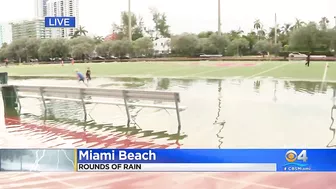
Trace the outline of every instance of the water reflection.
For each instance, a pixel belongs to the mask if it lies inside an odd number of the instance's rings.
[[[331,141],[328,143],[327,147],[336,147],[335,138],[336,132],[336,128],[334,126],[334,111],[336,108],[336,90],[334,87],[333,92],[333,98],[332,96],[333,105],[331,109],[331,123],[329,127],[329,130],[333,133]]]
[[[155,142],[159,139],[167,144],[174,140],[177,146],[204,148],[251,147],[321,147],[326,146],[335,148],[335,131],[333,114],[335,107],[334,103],[330,110],[330,97],[336,87],[335,83],[326,83],[321,91],[321,82],[270,80],[205,80],[190,80],[159,78],[143,80],[139,79],[119,79],[112,80],[92,80],[93,84],[107,87],[109,83],[128,82],[142,82],[141,86],[135,85],[131,88],[152,89],[181,92],[181,105],[188,106],[187,110],[181,113],[183,128],[178,128],[176,133],[176,116],[172,112],[153,109],[144,109],[132,107],[132,122],[128,128],[125,124],[125,111],[123,107],[115,107],[108,105],[100,105],[91,104],[87,105],[88,119],[83,119],[83,109],[79,103],[54,101],[47,104],[49,114],[46,118],[36,113],[22,116],[23,121],[38,120],[59,129],[68,130],[63,132],[68,132],[67,138],[77,138],[71,135],[81,135],[85,144],[97,140],[101,140],[100,144],[104,145],[116,139],[100,139],[106,135],[112,135],[118,137],[144,138]],[[32,111],[35,103],[26,100],[26,112]],[[76,85],[76,82],[64,81],[64,85]],[[125,88],[123,84],[113,86],[113,88]],[[41,80],[40,83],[54,82],[52,80]],[[26,79],[25,83],[36,82],[36,80],[30,81]],[[77,132],[71,134],[70,128]],[[220,118],[225,115],[225,121]],[[331,133],[334,138],[330,141]],[[330,124],[330,111],[332,115]],[[225,138],[223,133],[225,125]]]
[[[276,94],[277,90],[278,81],[274,81],[274,90],[273,101],[276,102],[277,102],[277,98]]]
[[[221,91],[222,93],[222,80],[218,80],[218,110],[217,115],[213,124],[215,125],[219,125],[220,128],[219,129],[217,134],[216,135],[218,138],[218,143],[219,141],[218,148],[221,149],[221,144],[222,146],[224,137],[222,135],[221,137],[222,131],[224,128],[224,126],[226,122],[224,121],[218,122],[219,119],[222,106],[221,105],[222,99],[221,101],[222,96]]]

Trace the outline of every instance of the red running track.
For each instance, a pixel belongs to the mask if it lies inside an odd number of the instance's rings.
[[[94,189],[143,189],[154,189],[158,188],[163,189],[229,189],[336,189],[336,173],[18,173],[8,172],[0,174],[0,189],[21,189],[32,188],[36,189],[43,188],[56,189],[63,188]],[[64,138],[77,138],[84,139],[81,144],[77,143],[73,147],[84,147],[102,145],[102,147],[125,147],[123,140],[109,139],[90,133],[91,134],[80,133],[69,130],[63,130],[56,130],[49,126],[20,123],[20,126],[12,126],[8,127],[11,137],[20,136],[32,136],[41,135],[34,139],[43,141],[48,140],[54,144],[49,147],[62,146],[62,141],[55,139],[55,134]],[[164,145],[157,145],[151,142],[141,141],[141,145],[137,145],[137,138],[126,138],[124,141],[127,147],[137,146],[140,148],[161,148],[176,147],[180,146],[173,143]],[[121,136],[115,135],[113,137],[117,138]]]

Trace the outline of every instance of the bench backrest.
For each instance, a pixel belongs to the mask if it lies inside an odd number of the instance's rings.
[[[75,87],[53,86],[44,86],[22,85],[2,85],[2,87],[7,87],[14,86],[17,92],[42,93],[48,95],[58,94],[75,95],[79,97],[84,96],[92,96],[110,98],[123,98],[125,97],[129,99],[150,100],[155,100],[168,101],[172,102],[175,101],[180,102],[180,98],[179,93],[175,92],[155,91],[134,90],[114,89],[80,87]]]

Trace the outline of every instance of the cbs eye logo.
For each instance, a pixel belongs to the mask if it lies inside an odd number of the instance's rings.
[[[297,160],[302,160],[300,161],[306,162],[307,160],[308,159],[306,150],[302,150],[300,154],[298,156],[297,153],[293,150],[289,150],[288,152],[287,150],[285,157],[287,162],[293,163],[294,162]]]

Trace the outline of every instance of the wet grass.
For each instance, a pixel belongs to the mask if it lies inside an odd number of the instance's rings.
[[[0,72],[8,72],[10,76],[50,77],[58,77],[75,78],[76,76],[74,70],[77,69],[84,73],[87,67],[91,68],[93,77],[120,77],[124,76],[137,77],[167,77],[200,78],[212,78],[235,77],[239,76],[248,78],[253,77],[263,77],[286,78],[303,79],[322,80],[327,62],[312,62],[309,68],[304,66],[304,62],[271,62],[264,61],[260,62],[247,62],[250,63],[255,63],[255,66],[245,66],[241,63],[248,63],[246,62],[233,62],[238,66],[219,66],[218,63],[233,63],[231,62],[149,62],[115,63],[88,63],[62,66],[60,65],[29,65],[11,66],[7,68],[3,67],[0,68]],[[333,62],[328,62],[329,66],[325,79],[328,80],[336,80],[336,64]]]

